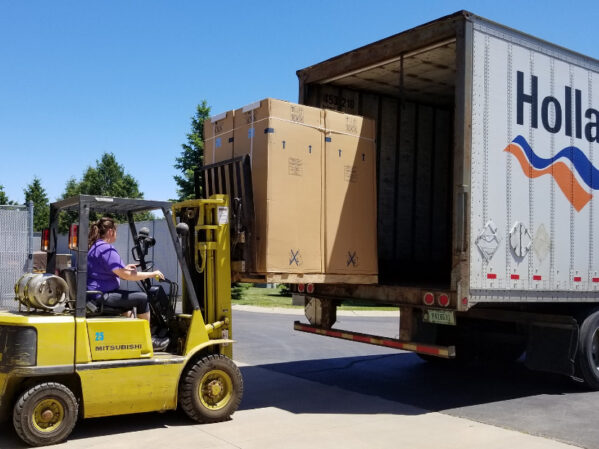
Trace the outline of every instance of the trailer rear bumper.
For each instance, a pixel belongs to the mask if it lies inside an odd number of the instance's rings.
[[[374,345],[387,347],[445,358],[456,358],[455,346],[441,346],[401,340],[343,330],[333,329],[324,329],[297,321],[294,324],[294,330],[336,338],[365,343]]]

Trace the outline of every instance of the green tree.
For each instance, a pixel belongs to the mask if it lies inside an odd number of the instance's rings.
[[[96,167],[89,166],[84,173],[80,181],[78,181],[74,178],[70,178],[66,184],[62,199],[79,194],[83,194],[130,198],[143,198],[143,194],[139,190],[138,182],[134,177],[127,173],[122,165],[118,163],[114,154],[110,153],[104,153],[99,160],[96,160]],[[67,232],[70,224],[74,222],[76,217],[72,214],[63,214],[61,217],[59,227],[62,232]],[[153,219],[151,213],[135,214],[136,221]],[[118,216],[113,217],[119,222],[126,221],[126,216]],[[98,215],[92,213],[89,220],[96,220]]]
[[[41,180],[36,176],[34,176],[33,181],[24,189],[25,201],[27,203],[32,200],[34,208],[34,231],[40,231],[48,226],[49,222],[49,201],[45,190],[41,184]]]
[[[173,166],[183,174],[173,176],[178,187],[177,192],[179,200],[183,200],[195,198],[194,179],[194,171],[203,165],[204,155],[204,135],[203,126],[204,122],[209,116],[210,112],[210,108],[204,99],[196,108],[196,113],[191,119],[191,132],[187,134],[187,142],[181,145],[183,150]],[[203,183],[200,178],[200,191]]]
[[[79,183],[68,181],[66,186],[77,193],[84,194],[109,196],[129,198],[142,198],[143,196],[139,189],[137,181],[129,174],[125,173],[124,167],[118,163],[114,154],[105,152],[97,162],[95,167],[88,167]]]
[[[4,191],[4,186],[2,185],[0,185],[0,205],[5,205],[12,204],[11,200],[10,202],[5,192]]]

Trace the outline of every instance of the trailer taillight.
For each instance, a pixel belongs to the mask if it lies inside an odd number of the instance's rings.
[[[429,292],[426,292],[423,298],[424,305],[432,306],[434,303],[435,298],[434,297],[433,293]]]
[[[438,298],[438,304],[443,307],[447,307],[450,303],[450,300],[448,295],[446,294],[440,294]]]
[[[41,241],[41,250],[44,251],[48,251],[49,247],[50,233],[50,229],[46,228],[42,230]]]
[[[73,250],[77,250],[78,248],[78,225],[76,224],[71,224],[70,228],[69,229],[69,241],[68,245],[69,249]]]
[[[306,285],[306,292],[309,294],[313,294],[315,289],[314,284],[310,284],[312,283]]]
[[[304,293],[305,291],[305,284],[300,283],[300,284],[297,285],[297,289],[299,293]]]

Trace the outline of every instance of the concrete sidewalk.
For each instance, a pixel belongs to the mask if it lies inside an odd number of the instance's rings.
[[[307,448],[305,447],[352,449],[356,448],[465,449],[503,449],[507,447],[522,449],[552,449],[575,447],[558,442],[438,413],[432,413],[422,409],[313,382],[254,366],[242,366],[246,392],[240,409],[229,422],[206,425],[193,424],[179,413],[171,412],[163,414],[155,413],[86,420],[79,423],[68,442],[53,447],[91,449],[158,448],[231,449],[236,448],[255,449]],[[0,449],[25,448],[7,427],[0,427]]]

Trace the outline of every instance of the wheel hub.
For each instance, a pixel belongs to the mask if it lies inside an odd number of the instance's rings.
[[[51,432],[57,429],[62,424],[64,417],[64,409],[61,403],[55,399],[44,399],[38,403],[34,410],[32,418],[35,428],[42,432]]]
[[[208,387],[209,395],[214,398],[219,396],[223,390],[223,386],[221,381],[219,380],[214,380],[209,383]]]
[[[207,408],[215,410],[221,409],[228,404],[232,396],[232,382],[228,374],[221,370],[216,369],[208,372],[204,375],[199,385],[199,399]]]
[[[47,422],[51,421],[54,416],[54,414],[51,410],[47,409],[48,410],[43,411],[41,415],[41,417],[43,421]]]

